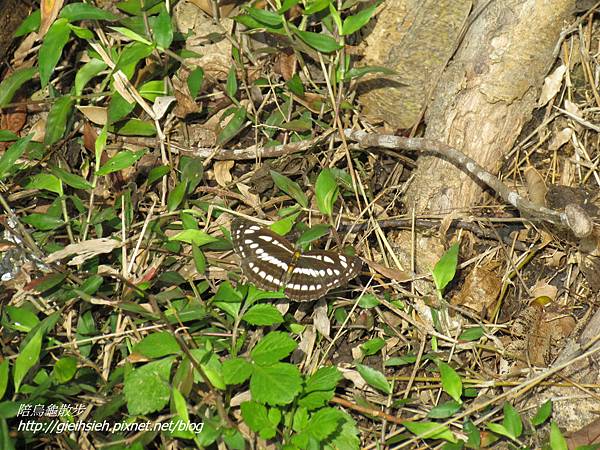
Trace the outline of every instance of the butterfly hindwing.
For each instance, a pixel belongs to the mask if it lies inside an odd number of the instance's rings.
[[[240,258],[242,270],[249,280],[262,290],[277,291],[283,286],[286,273],[295,250],[290,243],[280,236],[270,230],[261,227],[241,219],[235,219],[232,223],[232,239],[235,251]]]
[[[350,280],[356,277],[360,272],[362,264],[359,258],[351,256],[342,255],[331,251],[316,251],[308,252],[299,257],[288,279],[286,286],[285,293],[291,300],[302,301],[312,300],[323,296],[330,290],[346,284]]]

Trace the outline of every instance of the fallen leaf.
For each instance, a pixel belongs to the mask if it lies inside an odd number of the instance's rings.
[[[215,179],[220,186],[225,187],[233,180],[230,170],[234,165],[234,160],[224,160],[222,161],[216,161],[213,168],[214,172]]]
[[[563,64],[554,70],[550,75],[545,78],[544,82],[538,103],[538,107],[544,106],[553,98],[554,98],[561,88],[563,79],[567,69],[566,65]]]
[[[363,258],[363,260],[367,263],[369,267],[385,277],[396,281],[401,283],[411,281],[415,279],[415,277],[408,273],[404,271],[387,267],[370,260]]]
[[[473,269],[467,277],[460,290],[451,300],[451,304],[465,307],[475,312],[481,317],[485,317],[492,310],[502,286],[501,279],[495,270],[489,270],[486,268],[479,266]]]
[[[72,255],[76,255],[73,259],[68,262],[68,265],[78,265],[97,255],[109,253],[115,249],[120,247],[124,244],[118,240],[107,238],[99,238],[68,245],[64,248],[51,254],[45,258],[44,262],[50,264],[57,261]]]
[[[63,5],[64,0],[41,0],[41,20],[39,29],[38,33],[40,38],[44,37],[49,28],[58,16],[59,13]]]
[[[85,106],[77,106],[77,109],[79,109],[89,121],[97,125],[103,126],[107,123],[108,117],[108,108],[90,105]]]
[[[543,178],[539,172],[533,167],[530,166],[525,169],[525,175],[529,200],[533,203],[538,206],[546,206],[546,196],[547,190],[546,185]]]

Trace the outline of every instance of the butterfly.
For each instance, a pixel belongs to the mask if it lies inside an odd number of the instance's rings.
[[[268,229],[259,226],[243,219],[236,218],[232,221],[231,232],[234,250],[241,260],[241,268],[244,275],[259,288],[270,291],[278,291],[283,288],[283,292],[291,301],[311,301],[322,297],[330,290],[346,284],[360,273],[362,262],[359,257],[343,255],[332,251],[314,250],[306,252],[300,252],[286,239]]]

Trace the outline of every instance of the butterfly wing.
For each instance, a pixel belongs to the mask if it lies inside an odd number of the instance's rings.
[[[294,254],[294,248],[287,240],[268,229],[262,227],[242,219],[237,218],[232,222],[231,229],[233,248],[240,258],[241,269],[245,276],[260,289],[272,291],[277,291],[284,285],[286,274]]]
[[[330,290],[346,284],[360,273],[362,266],[362,262],[358,257],[342,255],[334,252],[314,250],[306,253],[299,257],[286,285],[285,293],[290,300],[299,301],[308,301],[317,299],[323,296]]]

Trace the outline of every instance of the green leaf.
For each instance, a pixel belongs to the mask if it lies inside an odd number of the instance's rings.
[[[375,388],[387,394],[391,394],[391,387],[384,374],[377,370],[367,366],[361,364],[357,364],[356,367],[357,370],[361,376],[370,386]]]
[[[361,308],[368,309],[375,307],[380,305],[381,303],[377,297],[373,294],[369,293],[364,293],[359,299],[359,305]]]
[[[87,190],[92,189],[93,186],[82,177],[78,175],[68,172],[58,167],[55,166],[51,168],[51,172],[63,182],[69,186],[75,189]]]
[[[389,358],[384,364],[386,367],[391,366],[398,366],[407,365],[415,363],[417,359],[415,355],[405,355],[401,357],[397,357]]]
[[[186,229],[168,239],[171,241],[178,241],[187,243],[191,244],[192,243],[199,247],[208,243],[218,241],[218,239],[203,231],[199,230],[191,229]]]
[[[46,275],[40,278],[36,279],[33,288],[33,290],[41,294],[61,284],[66,277],[66,274],[58,273]]]
[[[270,27],[278,28],[283,26],[283,19],[281,15],[273,12],[262,9],[251,7],[245,8],[245,12],[258,22],[267,26]]]
[[[112,157],[97,171],[97,175],[101,176],[121,170],[132,166],[147,152],[144,150],[140,150],[136,152],[128,150],[123,150]]]
[[[250,390],[252,395],[252,399],[261,403],[267,403],[271,405],[289,404],[294,400],[301,390],[302,384],[302,379],[299,370],[296,366],[285,363],[277,363],[269,366],[255,365],[250,382]]]
[[[343,47],[336,41],[336,40],[329,36],[323,34],[305,31],[294,29],[294,33],[298,35],[302,41],[304,41],[307,45],[320,52],[325,53],[331,53]]]
[[[24,84],[32,79],[39,69],[32,67],[30,68],[22,68],[18,69],[8,76],[4,78],[0,85],[0,107],[5,107],[11,102],[16,91]]]
[[[167,200],[167,208],[168,212],[172,212],[176,210],[183,200],[185,195],[187,191],[187,180],[175,184],[176,185],[169,193]]]
[[[316,224],[301,235],[296,242],[297,246],[304,247],[310,243],[321,238],[322,237],[328,235],[330,230],[330,225],[326,224]]]
[[[37,31],[39,28],[41,20],[41,9],[36,9],[26,18],[22,22],[12,36],[16,37],[20,37],[30,33],[30,32]]]
[[[149,41],[143,37],[131,30],[127,28],[123,27],[109,27],[109,28],[122,34],[128,38],[134,41],[144,44],[148,46],[152,46],[152,42]]]
[[[308,118],[303,118],[299,119],[294,119],[282,124],[281,128],[292,131],[300,132],[304,132],[312,129],[312,121]]]
[[[545,422],[552,414],[553,404],[551,398],[541,405],[541,406],[535,415],[531,420],[531,421],[534,426],[538,426]]]
[[[156,332],[148,335],[141,341],[134,346],[132,350],[133,352],[137,352],[151,359],[160,358],[167,355],[180,353],[180,348],[176,340],[170,332],[165,331],[163,332]]]
[[[516,439],[522,434],[523,428],[522,422],[520,417],[516,409],[509,403],[505,402],[503,410],[504,410],[504,415],[503,424],[506,430],[510,433],[511,437]]]
[[[334,176],[330,169],[323,169],[317,178],[315,186],[315,190],[318,209],[324,214],[331,216],[333,212],[333,206],[339,194],[339,189]]]
[[[39,230],[43,231],[47,231],[55,229],[60,227],[64,225],[63,219],[48,215],[48,214],[33,213],[22,218],[23,222],[34,227]]]
[[[458,262],[459,243],[454,243],[445,253],[436,264],[432,272],[433,277],[437,290],[442,293],[451,280],[454,278]]]
[[[203,274],[206,270],[206,259],[203,252],[199,247],[192,243],[192,254],[194,262],[195,267],[198,274]]]
[[[509,431],[507,430],[505,426],[497,423],[487,423],[486,425],[488,429],[492,431],[494,433],[503,436],[505,436],[512,439],[513,437]]]
[[[116,65],[116,69],[122,69],[126,76],[130,78],[134,75],[135,68],[139,61],[147,57],[152,53],[154,46],[138,42],[133,42],[125,47],[119,56]]]
[[[88,82],[109,66],[101,60],[94,58],[85,64],[78,70],[75,77],[75,96],[81,96],[84,88]]]
[[[374,338],[367,341],[360,346],[361,350],[365,356],[373,355],[379,352],[386,344],[384,339],[378,338]]]
[[[63,6],[60,12],[59,17],[66,19],[71,22],[82,20],[99,20],[114,21],[118,19],[118,17],[109,11],[104,9],[100,9],[86,3],[79,2],[77,3],[73,3]]]
[[[218,357],[211,351],[209,351],[204,348],[191,349],[190,352],[195,359],[200,365],[206,376],[216,389],[226,390],[226,385],[224,381],[224,376],[221,362],[220,362]],[[199,382],[203,381],[203,377],[201,377],[198,371],[194,370],[194,381]]]
[[[242,320],[243,320],[252,325],[263,326],[269,326],[281,323],[283,323],[284,320],[282,315],[276,307],[266,304],[258,304],[253,306],[243,315]]]
[[[286,82],[286,84],[292,93],[300,97],[304,97],[305,93],[304,85],[303,84],[301,79],[297,73],[295,73],[291,79]]]
[[[276,428],[269,419],[267,407],[255,401],[247,401],[240,404],[241,413],[245,423],[249,426],[251,430],[259,434],[262,439],[270,439],[274,437],[276,433]]]
[[[407,422],[403,424],[409,431],[423,439],[442,439],[451,442],[457,442],[457,439],[447,426],[432,422]]]
[[[52,377],[58,384],[63,384],[71,380],[75,374],[77,370],[77,358],[69,356],[64,356],[54,363],[52,373]]]
[[[245,121],[246,117],[246,111],[245,107],[238,107],[240,108],[235,108],[233,116],[218,135],[217,138],[217,145],[223,145],[228,142],[240,132]]]
[[[451,400],[446,402],[431,409],[427,415],[428,418],[433,419],[444,419],[453,416],[456,412],[460,410],[462,404],[453,400]]]
[[[334,433],[338,428],[344,418],[343,416],[343,412],[333,408],[323,408],[314,413],[310,419],[304,432],[312,436],[317,441],[322,442]]]
[[[167,93],[165,89],[165,84],[163,80],[152,80],[145,83],[139,88],[139,92],[142,97],[154,103],[157,97],[161,96],[165,96]]]
[[[462,387],[462,382],[459,375],[449,365],[442,361],[438,361],[437,363],[441,378],[443,391],[445,392],[458,403],[461,403]]]
[[[59,179],[55,176],[50,174],[45,173],[41,173],[32,177],[25,187],[25,189],[34,189],[47,190],[55,193],[62,196],[63,192],[62,185]]]
[[[67,122],[73,109],[73,99],[69,96],[64,96],[54,100],[54,101],[48,115],[46,123],[44,142],[47,145],[51,145],[59,141],[64,135],[66,131]]]
[[[4,397],[8,384],[9,376],[9,363],[8,359],[4,359],[4,360],[0,362],[0,400]]]
[[[378,66],[364,66],[360,67],[354,67],[345,73],[344,81],[349,81],[354,79],[358,79],[370,73],[381,73],[387,75],[394,75],[397,73],[389,68]]]
[[[160,179],[169,173],[171,169],[171,167],[167,165],[161,165],[163,166],[159,166],[152,168],[148,175],[147,181],[149,185]]]
[[[189,89],[191,97],[194,98],[200,93],[204,77],[204,70],[200,67],[198,67],[193,70],[190,73],[187,80],[188,89]]]
[[[88,28],[82,27],[77,26],[72,24],[68,24],[71,30],[75,35],[77,37],[81,39],[89,41],[93,41],[95,39],[95,35]]]
[[[69,39],[71,30],[67,19],[60,18],[53,23],[44,37],[42,44],[38,53],[39,69],[41,83],[43,88],[47,86],[56,65],[60,59],[63,49]]]
[[[250,354],[253,361],[258,365],[267,365],[275,363],[286,357],[297,348],[297,343],[285,333],[281,332],[271,332],[261,339],[252,350]]]
[[[4,142],[15,141],[19,138],[16,134],[8,130],[0,130],[0,142]]]
[[[303,189],[296,182],[285,176],[271,169],[270,173],[273,180],[275,184],[279,189],[287,194],[299,203],[303,207],[308,207],[308,199]]]
[[[172,25],[171,18],[164,5],[155,20],[152,29],[155,41],[158,47],[164,49],[168,49],[173,41],[173,29]]]
[[[109,104],[108,111],[108,123],[111,124],[121,119],[127,115],[132,111],[135,106],[135,103],[130,103],[126,100],[117,92],[115,92],[112,97]]]
[[[224,380],[226,384],[238,384],[242,383],[248,379],[252,373],[252,365],[243,358],[232,358],[224,361],[223,364],[223,370]]]
[[[126,370],[124,380],[124,387],[123,391],[126,399],[129,414],[134,415],[144,415],[162,410],[168,403],[171,392],[171,387],[169,383],[169,377],[174,358],[169,357],[164,359],[148,363],[143,365],[138,368]]]
[[[566,440],[562,434],[559,428],[555,422],[552,422],[550,429],[550,448],[553,450],[568,450],[568,446]]]
[[[307,2],[304,12],[305,15],[310,15],[315,14],[327,8],[328,8],[332,1],[328,0],[315,0],[313,1]]]
[[[152,136],[156,135],[156,129],[154,123],[151,121],[147,121],[135,118],[133,118],[128,120],[123,124],[117,127],[112,127],[110,131],[114,131],[115,134],[127,136]]]
[[[234,98],[237,92],[238,88],[235,65],[232,65],[229,70],[226,83],[226,93],[230,98]]]
[[[326,391],[335,389],[338,383],[343,377],[340,371],[334,366],[320,367],[315,373],[306,380],[304,392],[307,393],[318,391]]]
[[[343,22],[343,26],[341,31],[341,35],[349,35],[357,31],[361,28],[368,23],[379,4],[380,3],[376,3],[362,10],[356,14],[346,17]]]
[[[191,157],[182,157],[180,161],[179,167],[181,171],[181,180],[188,180],[188,188],[187,192],[192,193],[200,183],[202,179],[204,171],[203,160],[199,158]]]
[[[246,304],[250,305],[260,300],[265,299],[270,299],[285,298],[285,294],[282,292],[265,291],[255,287],[254,285],[248,285],[248,291],[246,299]]]
[[[459,340],[464,341],[476,341],[480,339],[485,333],[485,331],[483,327],[473,327],[475,328],[470,328],[466,330],[459,336]]]
[[[23,380],[31,368],[39,362],[39,358],[43,336],[42,329],[37,329],[25,346],[21,350],[15,361],[13,372],[13,377],[15,392],[18,392]]]

